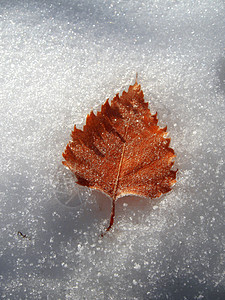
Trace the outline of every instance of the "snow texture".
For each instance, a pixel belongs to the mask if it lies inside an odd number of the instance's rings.
[[[97,0],[48,0],[1,0],[0,5],[0,104],[1,145],[0,212],[0,299],[212,299],[223,299],[225,293],[224,264],[224,203],[225,93],[225,43],[224,2],[217,0],[188,1],[176,0],[119,0],[115,1]],[[96,112],[104,101],[134,83],[136,73],[152,112],[158,112],[160,126],[168,126],[171,144],[177,155],[178,181],[171,192],[156,200],[125,197],[118,200],[114,229],[101,239],[100,234],[108,226],[110,211],[110,199],[100,193],[76,186],[73,175],[63,167],[61,155],[69,139],[74,123],[80,128],[84,125],[86,116],[92,109]],[[27,235],[30,239],[17,235],[18,230]]]

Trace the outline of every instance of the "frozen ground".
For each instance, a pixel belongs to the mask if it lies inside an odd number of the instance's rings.
[[[1,154],[0,205],[0,299],[7,299],[211,299],[223,299],[225,291],[224,254],[224,205],[225,89],[225,43],[224,2],[219,0],[185,1],[178,0],[170,1],[149,0],[137,1],[64,0],[60,1],[2,0],[0,4],[0,93]],[[111,100],[115,93],[120,92],[134,82],[136,72],[152,112],[158,111],[161,126],[168,125],[172,146],[177,154],[176,165],[179,169],[178,181],[172,192],[164,196],[158,201],[128,198],[119,199],[114,229],[102,239],[99,233],[107,226],[110,213],[110,201],[102,194],[76,187],[72,175],[63,168],[61,154],[69,140],[71,131],[75,123],[82,127],[87,113],[92,109],[97,110],[108,96]],[[29,236],[31,240],[17,236],[18,230]]]

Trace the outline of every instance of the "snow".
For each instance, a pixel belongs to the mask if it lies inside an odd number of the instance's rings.
[[[187,1],[175,0],[111,1],[101,0],[89,1],[64,0],[60,1],[4,0],[0,2],[0,66],[1,98],[0,115],[1,132],[0,227],[0,299],[223,299],[225,293],[224,266],[224,146],[225,61],[224,48],[225,43],[224,2],[219,0]],[[178,181],[171,192],[156,200],[125,197],[118,200],[114,229],[101,239],[100,233],[108,226],[110,211],[110,199],[100,193],[75,185],[73,175],[61,165],[62,153],[69,139],[74,123],[80,128],[84,125],[86,116],[92,109],[97,112],[103,102],[134,83],[136,73],[152,112],[158,112],[160,126],[168,126],[171,144],[177,154]],[[18,230],[27,235],[30,239],[17,235]]]

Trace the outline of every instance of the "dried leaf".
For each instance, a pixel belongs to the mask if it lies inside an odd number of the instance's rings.
[[[157,124],[157,114],[151,115],[148,105],[144,100],[144,96],[140,86],[136,81],[134,85],[129,87],[128,92],[123,92],[120,98],[118,93],[112,101],[110,106],[108,100],[103,104],[100,112],[96,115],[92,112],[87,117],[85,125],[81,131],[75,127],[72,133],[72,141],[69,142],[63,154],[64,159],[63,164],[66,166],[76,175],[78,184],[99,190],[109,195],[112,199],[112,209],[110,223],[107,231],[112,227],[115,214],[115,203],[118,198],[124,195],[133,194],[146,197],[154,198],[170,191],[172,186],[176,181],[176,171],[171,169],[175,155],[173,149],[169,148],[170,139],[164,137],[167,135],[166,128],[160,128]]]

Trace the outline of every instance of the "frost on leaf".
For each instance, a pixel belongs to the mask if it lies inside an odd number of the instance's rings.
[[[87,117],[86,124],[82,130],[77,129],[75,125],[72,134],[72,141],[69,142],[63,154],[64,159],[63,164],[71,170],[76,175],[78,184],[102,191],[112,198],[112,209],[109,228],[108,226],[107,231],[112,227],[115,214],[115,203],[118,198],[125,195],[132,194],[152,198],[158,197],[162,194],[170,191],[172,186],[176,181],[176,171],[171,169],[175,155],[173,149],[169,148],[170,140],[164,136],[167,136],[166,128],[160,128],[157,124],[157,114],[151,115],[148,105],[144,100],[144,96],[140,86],[136,81],[134,85],[129,87],[128,92],[123,91],[122,96],[116,95],[110,105],[108,100],[102,105],[101,110],[96,116],[92,111]]]

